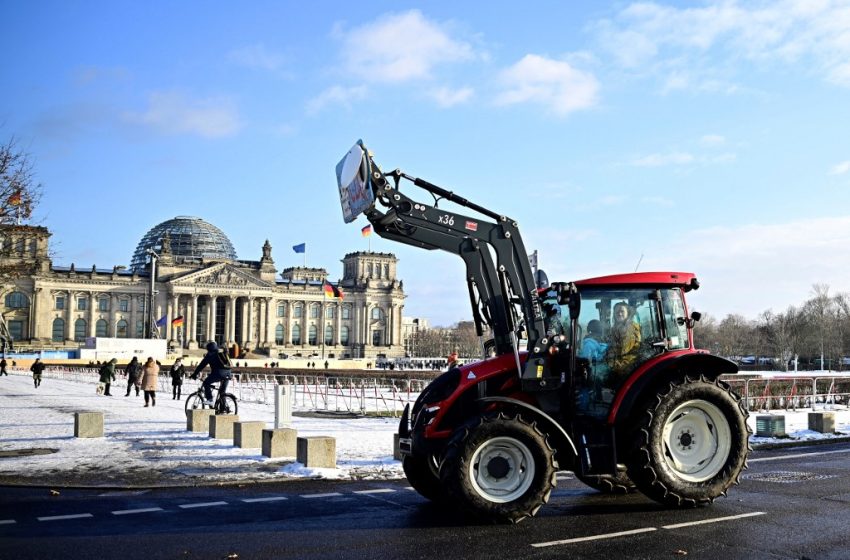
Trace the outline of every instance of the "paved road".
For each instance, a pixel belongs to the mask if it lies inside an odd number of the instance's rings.
[[[0,558],[295,558],[666,558],[677,557],[723,559],[850,559],[850,443],[754,453],[742,484],[710,507],[681,511],[665,509],[638,494],[618,497],[600,495],[563,472],[551,500],[538,517],[512,527],[472,524],[424,500],[402,481],[298,481],[260,485],[140,491],[62,490],[57,497],[44,488],[0,488]]]

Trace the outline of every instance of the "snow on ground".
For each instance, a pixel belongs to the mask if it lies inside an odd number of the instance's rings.
[[[336,437],[337,469],[306,469],[293,458],[273,459],[264,457],[259,450],[235,448],[230,440],[214,440],[205,434],[187,432],[183,400],[172,400],[170,393],[159,392],[156,407],[144,407],[143,397],[125,397],[126,380],[120,379],[112,388],[113,397],[95,395],[95,385],[47,378],[35,389],[30,374],[13,374],[0,379],[0,484],[35,484],[39,485],[123,487],[169,485],[179,486],[236,482],[252,482],[309,477],[351,479],[383,479],[404,477],[400,462],[393,460],[393,437],[399,420],[392,418],[314,417],[297,412],[292,424],[300,436],[326,435]],[[837,435],[824,435],[807,429],[807,409],[784,413],[787,438],[751,438],[754,445],[850,436],[850,413],[842,406],[835,414]],[[104,413],[105,437],[93,439],[74,438],[74,413],[78,411],[100,411]],[[239,402],[239,420],[265,421],[270,428],[274,421],[274,406]],[[14,456],[15,451],[56,450],[45,454]],[[748,421],[755,432],[756,413],[752,413]],[[193,385],[186,385],[184,393],[191,392]]]

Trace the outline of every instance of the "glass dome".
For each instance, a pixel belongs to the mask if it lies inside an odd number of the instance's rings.
[[[199,218],[187,216],[179,216],[156,225],[146,233],[137,246],[130,265],[130,270],[139,271],[144,269],[148,260],[147,249],[153,249],[160,252],[162,240],[169,233],[171,253],[177,261],[184,259],[225,259],[236,260],[237,256],[231,242],[221,230]]]

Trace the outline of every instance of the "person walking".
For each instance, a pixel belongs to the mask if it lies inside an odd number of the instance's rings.
[[[177,358],[173,365],[171,366],[170,371],[172,386],[173,400],[179,400],[181,397],[181,392],[183,380],[185,373],[185,368],[182,362],[181,358]]]
[[[33,373],[34,387],[37,388],[40,386],[42,379],[42,374],[45,368],[46,367],[44,363],[40,361],[40,358],[36,358],[35,362],[32,364],[30,369]]]
[[[116,379],[115,368],[118,359],[114,358],[107,362],[100,368],[100,375],[99,382],[104,384],[104,389],[103,396],[112,396],[110,390],[111,382]]]
[[[232,376],[230,360],[225,352],[217,346],[216,342],[211,341],[206,344],[207,352],[202,360],[197,366],[191,376],[192,379],[197,379],[203,369],[209,364],[211,372],[202,383],[205,397],[205,404],[208,406],[214,406],[212,395],[212,389],[211,385],[216,382],[220,382],[219,393],[224,395],[228,383]]]
[[[148,407],[150,402],[150,406],[155,406],[155,400],[159,371],[159,367],[152,357],[149,357],[144,365],[142,369],[143,375],[142,373],[141,385],[144,392],[144,398],[145,402],[144,407]]]
[[[135,385],[135,390],[136,396],[139,396],[140,390],[140,384],[141,368],[136,356],[134,356],[126,367],[125,372],[128,378],[127,393],[126,391],[125,397],[130,396],[131,390]]]
[[[0,359],[0,376],[4,375],[8,376],[8,373],[6,369],[7,365],[7,361],[6,361],[5,357],[1,358]]]

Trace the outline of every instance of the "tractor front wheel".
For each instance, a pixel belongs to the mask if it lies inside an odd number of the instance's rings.
[[[442,489],[439,476],[439,464],[436,457],[432,455],[421,456],[417,455],[408,455],[403,457],[402,466],[409,483],[418,493],[427,499],[433,501],[438,501],[442,495]]]
[[[457,501],[461,507],[472,514],[492,522],[515,523],[532,516],[547,502],[556,482],[555,475],[558,467],[554,450],[536,423],[527,420],[518,414],[499,413],[495,415],[482,416],[458,429],[449,443],[440,473],[441,479],[449,499]]]
[[[685,377],[679,381],[671,383],[665,391],[657,393],[646,403],[645,410],[637,423],[636,446],[630,459],[628,473],[640,491],[657,501],[670,506],[685,507],[708,504],[738,482],[740,473],[746,466],[750,431],[746,421],[747,415],[739,398],[723,382]]]

